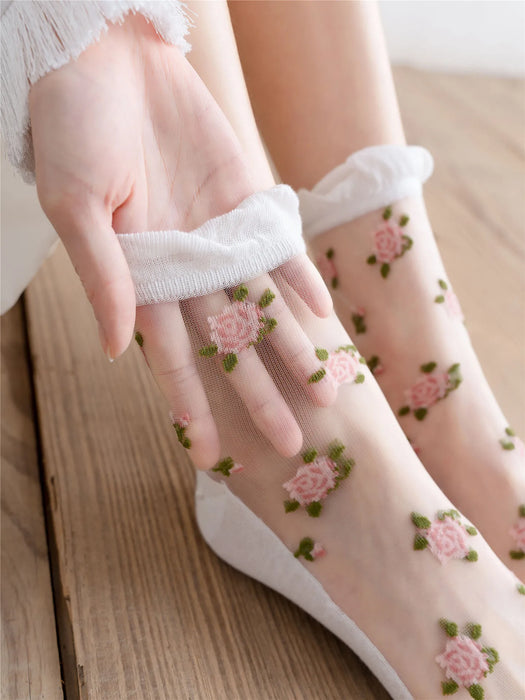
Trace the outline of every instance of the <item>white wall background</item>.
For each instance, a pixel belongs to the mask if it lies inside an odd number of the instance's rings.
[[[379,0],[390,56],[394,63],[441,71],[488,73],[511,76],[525,76],[525,0]]]

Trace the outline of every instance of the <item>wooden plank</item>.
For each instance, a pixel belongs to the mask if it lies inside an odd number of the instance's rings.
[[[29,698],[59,699],[63,698],[47,547],[43,513],[31,390],[22,307],[20,302],[1,318],[1,342],[2,362],[1,381],[2,403],[1,482],[1,595],[2,643],[1,697],[7,700],[22,700]]]
[[[67,697],[112,698],[278,699],[385,698],[385,693],[345,646],[293,605],[218,561],[201,540],[193,516],[193,473],[186,459],[176,450],[163,403],[152,384],[136,347],[110,367],[98,348],[97,331],[82,290],[60,249],[28,291],[31,345],[34,358],[47,484],[52,495],[51,510],[63,609],[59,617],[65,643]],[[410,141],[430,146],[439,168],[426,193],[449,271],[464,305],[478,350],[513,425],[524,428],[517,387],[522,379],[519,350],[524,335],[514,322],[525,298],[519,267],[523,215],[510,180],[523,177],[523,163],[519,159],[518,116],[505,134],[496,118],[488,120],[483,95],[489,82],[501,102],[523,110],[516,100],[514,82],[425,75],[402,69],[396,72]],[[461,124],[465,113],[471,125],[468,134]]]

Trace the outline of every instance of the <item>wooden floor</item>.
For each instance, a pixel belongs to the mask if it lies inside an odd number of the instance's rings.
[[[46,698],[187,700],[380,700],[388,696],[348,648],[288,601],[222,563],[207,549],[196,527],[193,506],[194,475],[186,457],[177,448],[160,399],[135,346],[111,366],[101,354],[93,316],[63,250],[59,249],[40,272],[21,302],[2,318],[2,699]],[[447,77],[402,69],[396,75],[409,141],[429,146],[436,158],[436,173],[427,188],[427,200],[449,273],[461,298],[475,346],[511,424],[525,433],[524,397],[525,285],[524,275],[525,169],[524,161],[525,87],[521,81],[479,77]],[[19,200],[23,185],[5,182],[3,226],[44,225],[39,217],[25,221],[35,202],[14,210],[10,203]]]

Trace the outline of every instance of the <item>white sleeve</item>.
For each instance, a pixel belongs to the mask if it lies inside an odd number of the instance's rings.
[[[187,52],[190,47],[185,39],[190,23],[182,0],[146,0],[124,1],[102,0],[33,0],[22,2],[2,2],[1,29],[1,88],[0,123],[3,143],[7,156],[27,182],[34,182],[34,156],[32,146],[28,106],[29,87],[48,72],[59,68],[80,55],[86,48],[99,39],[109,22],[121,22],[128,12],[140,13],[150,21],[163,39]]]

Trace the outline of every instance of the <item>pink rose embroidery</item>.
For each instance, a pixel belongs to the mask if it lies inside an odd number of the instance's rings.
[[[452,559],[464,559],[471,562],[477,561],[478,557],[477,552],[469,547],[469,537],[477,535],[476,529],[470,525],[464,525],[457,510],[452,509],[448,511],[441,511],[437,514],[437,518],[432,522],[422,514],[414,512],[411,515],[412,522],[419,529],[414,539],[414,550],[420,550],[429,549],[443,565]]]
[[[190,417],[188,413],[183,414],[181,417],[177,417],[170,411],[169,415],[172,425],[176,432],[178,441],[181,443],[184,448],[189,449],[191,448],[191,441],[186,435],[186,431],[190,424]]]
[[[438,373],[423,377],[405,393],[409,407],[413,410],[421,407],[428,408],[435,404],[438,400],[444,397],[448,383],[448,373]]]
[[[399,409],[398,414],[403,416],[413,411],[414,415],[417,420],[424,420],[429,408],[445,397],[452,391],[458,388],[462,380],[459,363],[452,365],[447,372],[443,372],[435,371],[438,363],[430,362],[421,366],[420,369],[425,375],[419,380],[409,389],[405,391],[406,404]]]
[[[335,482],[337,465],[329,458],[324,456],[314,458],[314,461],[298,468],[296,475],[282,486],[288,491],[291,498],[303,506],[307,506],[313,502],[320,501],[326,497],[329,491],[335,487]]]
[[[324,556],[326,553],[326,551],[322,544],[316,542],[312,550],[312,555],[314,559]]]
[[[225,307],[219,315],[207,318],[211,330],[210,339],[216,344],[219,353],[238,353],[247,348],[258,341],[260,331],[264,324],[264,316],[261,308],[255,303],[248,301],[235,301],[230,305]]]
[[[390,263],[401,254],[403,244],[402,231],[398,226],[392,225],[386,225],[376,232],[374,238],[374,247],[377,261],[382,262]]]
[[[521,505],[519,509],[520,517],[514,526],[510,529],[509,533],[515,542],[516,548],[509,553],[513,559],[521,559],[525,557],[525,505]]]
[[[199,354],[204,357],[213,357],[219,353],[225,355],[222,361],[225,372],[232,372],[238,363],[237,354],[251,346],[261,342],[265,335],[273,331],[278,322],[274,319],[268,318],[263,314],[263,309],[269,306],[276,295],[269,289],[265,290],[257,304],[246,300],[249,291],[245,285],[241,285],[234,291],[232,304],[225,307],[220,314],[208,318],[210,333],[211,344],[200,349]]]
[[[234,462],[234,466],[230,469],[230,474],[237,473],[242,471],[246,468],[240,463]]]
[[[339,441],[334,441],[329,448],[328,454],[319,456],[315,449],[311,449],[303,454],[303,465],[298,468],[294,477],[282,485],[288,492],[290,499],[284,502],[284,506],[287,513],[295,511],[302,506],[311,517],[319,517],[323,506],[322,502],[330,492],[338,488],[344,479],[348,477],[355,463],[353,459],[349,459],[344,456],[345,447]]]
[[[387,207],[383,213],[383,220],[386,222],[374,233],[374,253],[368,257],[367,263],[373,265],[380,262],[380,272],[382,277],[385,278],[390,274],[390,267],[394,260],[404,255],[406,251],[412,247],[413,243],[412,239],[403,233],[402,227],[406,226],[409,220],[408,215],[402,215],[399,219],[398,224],[392,223],[385,223],[392,217],[392,211],[391,207]]]
[[[444,652],[436,658],[436,662],[444,669],[446,677],[452,680],[460,686],[469,687],[474,684],[478,684],[490,670],[487,653],[483,651],[479,642],[464,635],[460,634],[448,640]]]
[[[331,286],[333,289],[337,288],[339,282],[337,269],[334,262],[335,253],[333,248],[330,248],[326,253],[318,257],[317,264],[319,270],[326,284]]]
[[[236,462],[230,457],[227,457],[218,462],[216,466],[212,468],[212,471],[219,472],[228,477],[232,474],[240,472],[245,469],[244,465]]]
[[[428,541],[430,550],[439,560],[441,564],[445,564],[451,559],[461,559],[467,556],[469,552],[469,548],[467,540],[467,534],[464,527],[451,517],[446,517],[442,520],[436,520],[426,532],[426,538]]]
[[[188,413],[183,414],[183,416],[179,417],[175,417],[174,413],[170,411],[170,419],[173,424],[177,424],[181,428],[187,428],[190,423],[190,417]]]
[[[341,350],[330,353],[325,365],[326,370],[338,386],[342,384],[354,382],[361,368],[358,356],[351,353]]]

